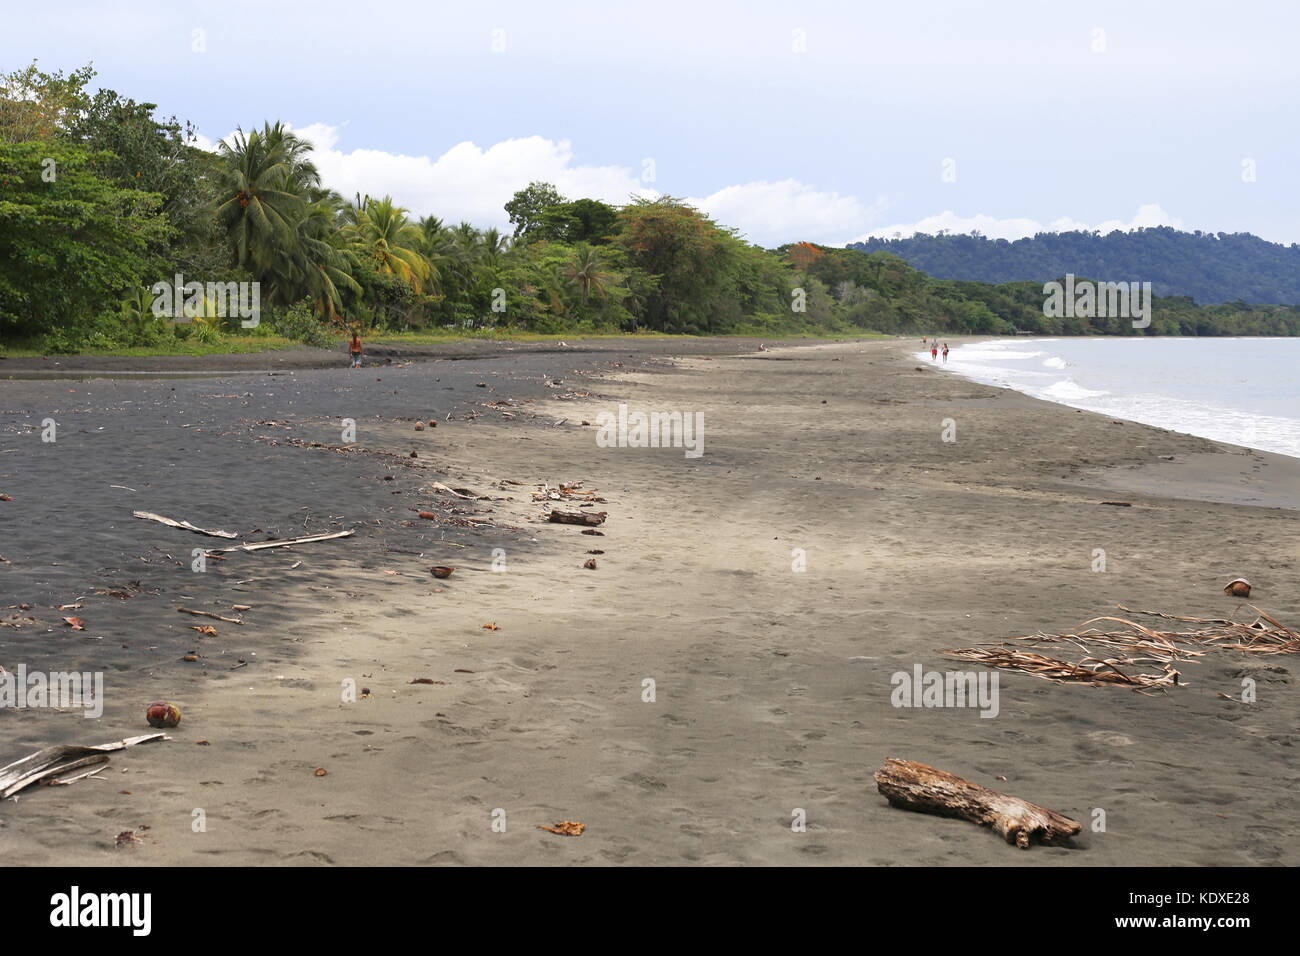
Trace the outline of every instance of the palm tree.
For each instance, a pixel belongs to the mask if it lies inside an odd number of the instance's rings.
[[[356,223],[347,227],[351,246],[358,255],[368,256],[378,273],[396,276],[409,284],[418,294],[436,288],[439,278],[420,249],[424,238],[420,229],[410,223],[403,208],[396,206],[390,196],[377,200],[367,196],[355,213]]]
[[[598,297],[604,297],[609,287],[618,281],[618,275],[606,267],[597,249],[584,242],[575,244],[572,258],[565,269],[564,276],[579,289],[583,305],[587,304],[589,296],[594,294]]]
[[[122,326],[128,333],[132,342],[145,340],[152,329],[159,327],[161,317],[154,314],[152,308],[154,297],[147,288],[139,287],[123,298],[119,304],[119,320]]]
[[[318,171],[305,157],[312,147],[277,123],[248,133],[238,129],[230,142],[222,141],[218,150],[224,162],[219,166],[219,194],[216,215],[230,243],[234,264],[259,277],[274,270],[278,259],[294,251],[297,239],[297,224],[306,212],[305,191],[319,182]]]
[[[298,224],[298,246],[289,263],[290,279],[286,285],[293,290],[282,298],[285,303],[295,301],[305,296],[312,299],[319,314],[329,316],[342,312],[342,290],[361,296],[364,291],[352,275],[356,265],[356,256],[335,226],[338,212],[337,196],[328,195],[311,204],[306,215]]]
[[[431,215],[421,217],[417,224],[427,241],[441,236],[446,227],[442,220],[438,217]]]
[[[499,266],[501,257],[509,250],[511,243],[510,237],[503,234],[494,227],[483,231],[479,235],[480,260],[489,268],[494,270]]]
[[[278,121],[274,124],[264,123],[261,135],[269,150],[280,153],[288,164],[292,187],[297,191],[319,189],[320,185],[319,171],[309,157],[314,148],[311,143],[299,137]]]
[[[419,249],[429,263],[432,272],[438,276],[441,289],[444,295],[451,295],[456,288],[465,284],[466,271],[450,232],[440,218],[430,215],[419,219],[418,228],[420,235]]]

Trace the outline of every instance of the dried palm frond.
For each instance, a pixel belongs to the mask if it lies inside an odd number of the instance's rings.
[[[1135,689],[1167,686],[1180,683],[1180,675],[1169,663],[1129,657],[1108,658],[1086,657],[1074,662],[996,645],[986,645],[945,652],[951,657],[980,663],[992,667],[1020,671],[1058,683],[1083,683],[1098,687],[1107,684],[1127,686]],[[1155,672],[1136,672],[1139,668],[1148,667],[1152,664],[1159,664]]]
[[[1250,605],[1258,617],[1248,624],[1225,619],[1204,619],[1117,606],[1121,611],[1200,626],[1182,630],[1158,630],[1125,618],[1102,616],[1084,622],[1076,632],[1059,634],[1038,633],[944,652],[950,657],[979,662],[991,667],[1024,672],[1059,683],[1076,682],[1093,686],[1112,685],[1125,686],[1138,690],[1184,684],[1174,664],[1194,660],[1219,649],[1262,654],[1300,653],[1300,633],[1285,626],[1258,608]],[[1023,645],[1037,646],[1070,643],[1086,656],[1074,662],[1023,650]],[[1106,648],[1117,654],[1107,657],[1095,656],[1094,648]],[[1119,630],[1093,626],[1107,623],[1120,625]]]

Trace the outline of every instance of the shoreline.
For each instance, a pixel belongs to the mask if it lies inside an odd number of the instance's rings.
[[[99,743],[142,731],[147,700],[179,698],[185,718],[168,742],[114,756],[108,781],[30,790],[0,809],[0,851],[15,864],[164,865],[170,863],[722,864],[1295,865],[1297,825],[1286,777],[1295,767],[1294,663],[1223,655],[1193,665],[1188,685],[1154,698],[1003,673],[1000,716],[892,707],[890,674],[951,667],[942,650],[1075,624],[1118,604],[1213,617],[1238,607],[1217,589],[1238,573],[1256,583],[1255,602],[1294,627],[1299,620],[1295,484],[1283,461],[1249,464],[1250,493],[1291,505],[1241,507],[1168,495],[1214,493],[1209,464],[1240,457],[1208,441],[1095,415],[965,379],[917,372],[905,341],[881,340],[691,355],[687,349],[512,357],[285,376],[249,382],[97,380],[69,395],[66,381],[12,383],[0,429],[0,517],[34,524],[4,545],[6,594],[32,602],[52,631],[0,629],[0,665],[96,663],[110,675],[105,718],[8,711],[2,763],[54,742]],[[1088,821],[1094,807],[1108,809],[1110,833],[1084,832],[1074,847],[1016,851],[977,826],[889,808],[869,778],[887,755],[923,761]],[[690,461],[677,449],[598,448],[588,420],[617,405],[704,413],[705,455]],[[177,565],[203,538],[128,517],[131,506],[214,527],[290,536],[353,526],[354,538],[231,557],[201,577]],[[598,537],[541,519],[554,502],[531,500],[533,490],[581,481],[609,515]],[[1130,508],[1100,507],[1115,492],[1097,481],[1169,462],[1184,474],[1132,493]],[[26,445],[45,409],[66,420],[75,469]],[[216,638],[196,638],[174,604],[228,613],[232,602],[254,605]],[[335,417],[356,418],[363,454],[290,444],[339,442]],[[88,634],[72,635],[49,605],[82,597]],[[1240,689],[1241,672],[1259,679],[1260,702],[1248,708],[1215,695]],[[584,837],[561,839],[533,828],[569,818],[589,824]],[[143,845],[114,850],[113,832],[148,825]],[[93,595],[95,585],[141,584],[128,601]],[[471,502],[429,490],[434,480],[489,497]],[[341,703],[339,682],[351,677],[372,696]],[[433,562],[461,566],[447,583],[427,578]],[[415,434],[412,423],[432,408],[440,424]],[[791,833],[791,809],[807,811],[808,832]],[[1111,557],[1104,575],[1088,567],[1097,546]],[[178,660],[197,640],[205,659],[198,666]],[[190,831],[193,809],[206,809],[208,832]],[[505,834],[489,827],[497,807],[511,820]],[[492,574],[493,548],[503,548],[508,570]],[[943,419],[955,420],[956,442],[942,442]],[[97,428],[111,428],[113,445],[95,446]]]
[[[840,336],[832,340],[793,335],[772,337],[738,336],[609,335],[594,337],[573,336],[572,342],[560,337],[511,339],[462,338],[427,345],[367,343],[365,367],[374,368],[410,362],[493,359],[518,354],[668,354],[679,353],[722,354],[757,349],[761,343],[790,347],[834,341],[880,341],[879,336]],[[159,373],[194,373],[215,376],[345,367],[350,359],[343,339],[330,349],[302,346],[284,349],[192,355],[107,356],[103,355],[0,356],[0,379],[33,379],[91,374],[137,376]]]
[[[1202,450],[1178,455],[1081,470],[1085,486],[1118,490],[1155,497],[1165,496],[1182,500],[1300,510],[1300,458],[1163,427],[1071,405],[1064,402],[1030,395],[1010,386],[980,382],[955,369],[926,364],[918,367],[928,371],[947,371],[962,382],[1013,395],[1021,399],[1111,422],[1119,422],[1165,434],[1196,439],[1210,446]],[[995,336],[953,337],[947,341],[968,345],[1003,340]]]
[[[1226,448],[1259,453],[1265,456],[1277,456],[1300,461],[1300,452],[1291,453],[1256,447],[1193,431],[1180,430],[1157,423],[1129,417],[1127,411],[1102,411],[1083,405],[1072,404],[1064,399],[1041,397],[1002,382],[988,382],[962,372],[959,368],[940,363],[932,367],[942,371],[947,371],[969,381],[995,388],[1001,388],[1067,408],[1080,410],[1158,429],[1203,438]],[[1082,337],[1048,336],[1016,339],[1027,344],[1069,340],[1075,338],[1111,341],[1124,341],[1122,337]],[[988,342],[1004,341],[1007,337],[980,336],[976,337],[954,337],[948,340],[963,345],[976,345]],[[1278,337],[1238,337],[1221,337],[1233,341],[1274,338]],[[919,362],[924,360],[922,353],[917,352],[915,356]],[[1185,341],[1197,341],[1179,337],[1167,337]]]

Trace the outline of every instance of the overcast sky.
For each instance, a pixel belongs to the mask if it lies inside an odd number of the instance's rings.
[[[485,225],[505,225],[502,203],[531,179],[554,182],[566,194],[622,202],[633,192],[689,197],[720,221],[769,246],[800,239],[837,244],[871,234],[947,229],[1013,238],[1047,228],[1103,228],[1163,224],[1210,231],[1248,231],[1276,241],[1300,242],[1299,4],[1291,0],[1218,2],[934,2],[927,0],[812,2],[617,2],[262,2],[4,2],[0,70],[16,69],[36,58],[47,71],[95,63],[98,83],[192,121],[210,142],[267,120],[282,120],[312,138],[326,184],[344,193],[391,194],[412,212]]]

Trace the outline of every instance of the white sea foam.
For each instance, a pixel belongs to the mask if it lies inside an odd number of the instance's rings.
[[[1061,402],[1070,402],[1106,396],[1108,392],[1101,390],[1092,390],[1084,388],[1071,379],[1057,381],[1044,389],[1033,391],[1042,393],[1035,397],[1042,397]]]
[[[1037,398],[1216,440],[1300,457],[1300,391],[1295,384],[1294,368],[1300,361],[1300,339],[1111,338],[1091,337],[1075,339],[993,340],[953,348],[948,363],[936,366],[982,383],[1012,388]],[[927,351],[917,359],[930,359]]]

